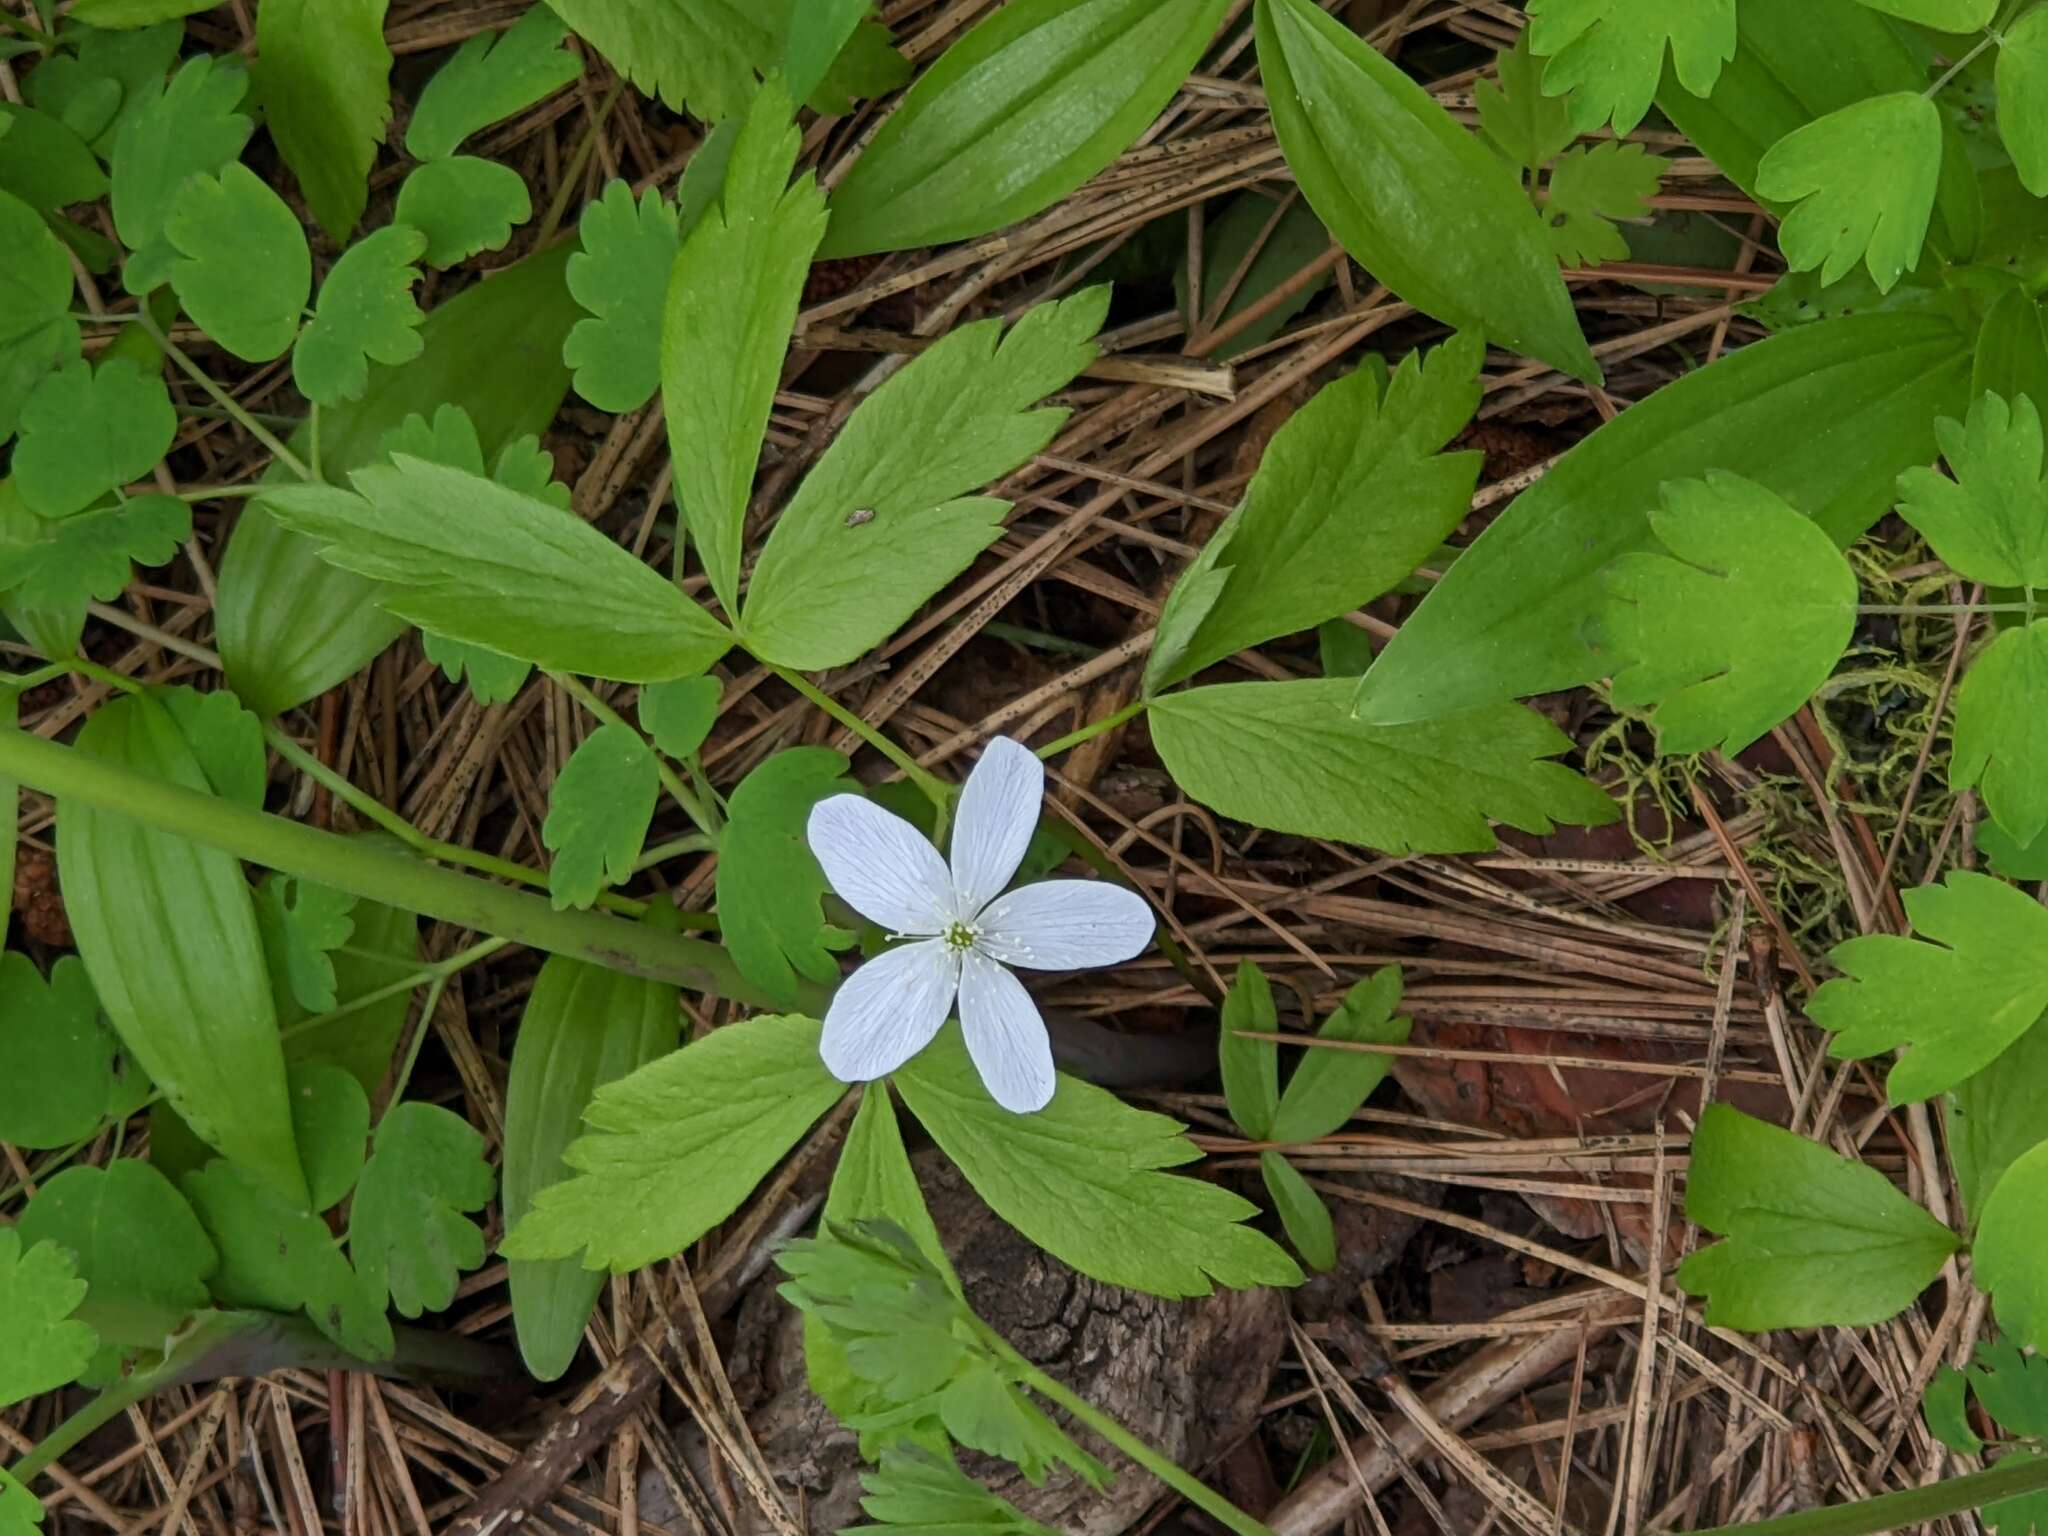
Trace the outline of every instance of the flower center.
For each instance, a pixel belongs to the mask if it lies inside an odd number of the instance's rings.
[[[955,952],[964,952],[972,947],[977,936],[976,930],[963,922],[955,921],[948,926],[942,936],[944,942]]]

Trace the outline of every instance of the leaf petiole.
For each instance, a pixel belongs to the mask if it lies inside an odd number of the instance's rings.
[[[146,307],[135,316],[136,321],[175,365],[205,391],[225,413],[303,480],[314,480],[318,477],[286,444],[227,392],[186,353],[172,341],[169,335],[147,311]]]
[[[1037,750],[1036,755],[1042,760],[1048,760],[1098,737],[1130,721],[1146,709],[1150,700],[1139,698],[1102,719],[1074,731]]]
[[[795,670],[769,663],[769,670],[829,716],[859,736],[896,766],[938,809],[943,820],[950,811],[953,791],[877,728],[870,725]]]
[[[719,819],[672,768],[664,756],[657,751],[654,755],[657,771],[665,788],[706,837],[715,840],[718,834]],[[575,677],[555,671],[546,671],[545,675],[574,698],[591,714],[605,724],[619,726],[637,734],[642,734]]]

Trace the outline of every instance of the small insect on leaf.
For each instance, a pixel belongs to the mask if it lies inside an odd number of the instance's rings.
[[[876,515],[876,510],[871,507],[858,507],[849,512],[845,520],[845,526],[849,528],[859,527],[873,521]]]

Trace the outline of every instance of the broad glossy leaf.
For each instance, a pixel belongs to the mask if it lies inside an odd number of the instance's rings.
[[[1842,1157],[1823,1146],[1719,1103],[1706,1107],[1693,1138],[1686,1194],[1686,1216],[1726,1240],[1695,1252],[1676,1272],[1681,1288],[1706,1298],[1705,1322],[1746,1331],[1831,1325],[1860,1326],[1882,1322],[1907,1307],[1961,1245],[1958,1238],[1873,1169]]]
[[[360,398],[369,385],[369,362],[398,366],[418,357],[425,346],[418,330],[425,318],[411,292],[421,276],[415,264],[426,250],[427,238],[421,231],[394,223],[348,246],[323,280],[313,316],[299,336],[293,355],[293,378],[306,398],[328,407]]]
[[[66,518],[114,490],[147,476],[171,445],[177,426],[176,414],[161,376],[145,375],[133,362],[114,358],[96,369],[81,359],[46,376],[23,405],[11,468],[17,491],[29,509],[49,518]]]
[[[660,366],[678,506],[713,589],[728,616],[738,613],[742,534],[755,471],[811,258],[825,227],[824,197],[808,172],[792,186],[789,181],[802,141],[789,119],[794,106],[776,83],[769,83],[757,94],[732,149],[722,194],[684,241],[669,278],[660,336]]]
[[[1822,984],[1807,1007],[1812,1022],[1837,1033],[1829,1052],[1838,1058],[1859,1059],[1903,1049],[1886,1082],[1893,1103],[1915,1103],[1960,1083],[1999,1056],[2048,1010],[2048,912],[2022,892],[1986,875],[1954,870],[1943,885],[1925,885],[1906,892],[1903,902],[1919,940],[1879,934],[1855,938],[1837,946],[1831,957],[1845,975]]]
[[[1171,99],[1208,45],[1229,7],[1223,0],[1019,0],[993,11],[954,43],[919,79],[837,187],[822,255],[834,258],[934,244],[982,235],[1048,208],[1103,169],[1139,136]]]
[[[531,194],[523,177],[509,165],[476,157],[460,155],[424,163],[410,173],[400,188],[394,218],[421,231],[428,238],[423,260],[437,269],[445,269],[487,250],[500,250],[510,241],[512,230],[532,217]]]
[[[1678,6],[1663,0],[1530,0],[1530,51],[1548,60],[1542,86],[1549,96],[1568,95],[1572,127],[1587,134],[1610,122],[1617,136],[1631,132],[1644,118],[1658,89],[1668,43],[1673,74],[1694,97],[1708,95],[1737,47],[1737,0],[1694,0]]]
[[[1517,705],[1500,704],[1396,726],[1370,725],[1350,713],[1354,683],[1342,678],[1207,686],[1156,698],[1148,715],[1157,747],[1180,789],[1222,815],[1278,831],[1341,840],[1393,853],[1475,851],[1496,846],[1490,822],[1500,821],[1532,833],[1548,833],[1558,823],[1601,825],[1619,814],[1604,792],[1551,758],[1570,750],[1570,740],[1544,717]]]
[[[1259,1164],[1262,1179],[1289,1239],[1312,1270],[1326,1271],[1335,1266],[1337,1256],[1333,1223],[1327,1205],[1298,1170],[1280,1152],[1270,1149],[1260,1152]]]
[[[77,322],[70,318],[74,276],[63,247],[36,213],[14,196],[0,192],[0,444],[14,433],[22,406],[42,379],[53,369],[80,356],[80,336]]]
[[[366,205],[368,175],[391,113],[389,79],[392,57],[382,35],[388,0],[262,0],[257,15],[258,56],[254,68],[269,131],[319,222],[335,241],[345,243]]]
[[[1992,1296],[2000,1331],[2021,1348],[2036,1349],[2048,1344],[2048,1146],[2038,1145],[2013,1162],[1985,1200],[1972,1255],[1974,1280]]]
[[[77,132],[53,116],[10,102],[0,102],[0,189],[41,210],[57,210],[78,203],[94,201],[106,193],[109,183],[88,145]]]
[[[1474,83],[1474,98],[1483,134],[1510,159],[1529,171],[1537,171],[1569,146],[1576,137],[1565,102],[1542,92],[1542,78],[1546,65],[1531,52],[1531,28],[1519,30],[1513,49],[1496,55],[1497,81],[1483,78]]]
[[[1509,169],[1395,64],[1309,0],[1260,0],[1257,10],[1259,59],[1279,142],[1307,200],[1352,256],[1404,300],[1459,329],[1471,328],[1589,382],[1599,377],[1549,246],[1543,225]],[[1370,178],[1356,174],[1359,166],[1374,167]]]
[[[574,326],[564,346],[563,359],[574,371],[576,392],[599,409],[621,413],[644,407],[661,383],[661,318],[680,240],[676,207],[651,188],[635,204],[631,186],[615,179],[585,209],[579,227],[581,249],[569,258],[566,277],[570,291],[588,315]],[[538,5],[530,15],[551,14]]]
[[[1834,282],[1862,260],[1881,293],[1918,263],[1934,207],[1943,149],[1940,116],[1931,99],[1908,90],[1872,98],[1838,110],[1788,134],[1762,157],[1755,180],[1761,196],[1798,205],[1781,223],[1779,244],[1793,270],[1820,269],[1822,283]]]
[[[250,890],[234,857],[111,813],[66,803],[58,797],[58,857],[69,918],[102,1005],[127,1047],[197,1134],[289,1201],[303,1205],[306,1191],[292,1136],[283,1057]],[[210,787],[171,717],[156,700],[143,695],[108,703],[93,714],[76,741],[80,751],[202,793]]]
[[[1282,1095],[1269,1138],[1283,1143],[1305,1143],[1331,1134],[1349,1121],[1389,1072],[1394,1058],[1382,1054],[1312,1047],[1305,1050]],[[1400,967],[1389,965],[1354,985],[1317,1031],[1320,1039],[1351,1043],[1404,1044],[1409,1038],[1413,1020],[1394,1014],[1403,993]]]
[[[1630,247],[1612,221],[1644,218],[1651,212],[1647,200],[1655,193],[1668,163],[1647,153],[1640,145],[1609,142],[1567,152],[1552,170],[1543,214],[1554,252],[1566,267],[1577,268],[1628,259]]]
[[[69,1316],[88,1291],[68,1257],[52,1243],[24,1247],[20,1234],[12,1225],[0,1227],[0,1408],[67,1385],[87,1367],[99,1345],[93,1328]]]
[[[1622,708],[1651,707],[1661,752],[1673,756],[1718,747],[1732,757],[1797,710],[1832,672],[1853,632],[1859,584],[1848,562],[1823,530],[1769,489],[1733,474],[1710,472],[1705,480],[1670,481],[1663,489],[1663,507],[1648,514],[1653,533],[1668,552],[1622,554],[1604,575],[1608,597],[1598,615],[1614,664],[1613,701]]]
[[[1917,312],[1857,316],[1808,325],[1739,350],[1658,390],[1568,451],[1464,552],[1388,644],[1360,687],[1357,707],[1365,719],[1385,725],[1433,718],[1499,699],[1571,687],[1603,676],[1607,661],[1588,644],[1583,616],[1597,605],[1597,574],[1621,553],[1650,546],[1649,514],[1665,481],[1723,469],[1757,481],[1810,515],[1838,543],[1847,543],[1889,507],[1897,472],[1934,456],[1933,418],[1961,410],[1970,370],[1971,341],[1942,316]]]
[[[2009,400],[1996,394],[1981,394],[1972,401],[1965,422],[1943,416],[1934,429],[1950,474],[1919,464],[1898,475],[1899,513],[1926,537],[1936,553],[1964,579],[2004,587],[2048,584],[2048,486],[2043,485],[2043,431],[2037,402],[2024,396]]]
[[[568,29],[546,5],[536,4],[503,33],[486,30],[467,40],[435,73],[420,94],[405,132],[406,151],[419,161],[450,157],[471,134],[527,109],[580,76],[581,61],[561,45]]]
[[[487,1253],[482,1231],[463,1214],[482,1210],[496,1187],[481,1135],[457,1114],[435,1105],[408,1101],[392,1106],[377,1129],[373,1152],[358,1181],[350,1213],[349,1250],[363,1284],[380,1297],[388,1293],[399,1315],[412,1319],[451,1306],[462,1272],[480,1267]]]
[[[1245,1032],[1268,1034],[1277,1031],[1277,1014],[1269,980],[1253,960],[1242,960],[1223,1003],[1218,1057],[1229,1116],[1246,1136],[1254,1140],[1269,1139],[1278,1102],[1278,1047],[1273,1041],[1246,1038]]]
[[[105,1167],[68,1167],[42,1183],[21,1214],[19,1225],[22,1241],[32,1248],[48,1241],[68,1253],[88,1288],[88,1309],[104,1341],[134,1347],[161,1347],[165,1334],[175,1330],[189,1313],[208,1304],[207,1280],[219,1265],[217,1252],[177,1187],[146,1162],[124,1157]]]
[[[1987,1066],[1968,1077],[1948,1093],[1948,1143],[1957,1185],[1972,1223],[1982,1214],[1984,1200],[2014,1160],[2048,1138],[2048,1124],[2038,1110],[2048,1099],[2048,1029],[2031,1028]]]
[[[779,752],[752,770],[731,795],[729,820],[720,843],[716,891],[721,937],[744,975],[778,1005],[791,1006],[797,999],[799,975],[819,984],[837,981],[840,972],[835,952],[851,945],[854,936],[826,921],[819,904],[831,889],[805,838],[808,813],[819,800],[836,793],[857,792],[858,787],[845,777],[848,760],[839,752],[820,747],[796,747]]]
[[[996,538],[1008,502],[964,494],[1003,477],[1047,446],[1067,412],[1039,402],[1065,385],[1097,355],[1092,340],[1108,309],[1108,288],[1098,287],[1026,311],[1006,332],[997,317],[956,328],[863,400],[782,512],[754,569],[742,615],[746,647],[761,659],[809,670],[852,662],[898,627]]]
[[[1278,1247],[1243,1222],[1257,1212],[1250,1203],[1211,1183],[1161,1172],[1199,1156],[1174,1119],[1128,1106],[1107,1091],[1062,1074],[1048,1107],[1031,1115],[1017,1115],[995,1105],[976,1072],[956,1024],[947,1024],[933,1043],[891,1079],[920,1122],[998,1216],[1063,1262],[1098,1280],[1170,1298],[1210,1294],[1212,1282],[1235,1288],[1298,1283],[1300,1272]]]
[[[1385,388],[1369,366],[1326,386],[1283,425],[1268,446],[1241,505],[1178,580],[1162,611],[1144,683],[1150,692],[1168,687],[1243,649],[1352,611],[1404,579],[1466,515],[1482,457],[1475,452],[1440,453],[1479,405],[1482,341],[1471,333],[1436,348],[1426,360],[1411,352]]]
[[[314,485],[284,488],[265,500],[274,518],[319,541],[329,562],[386,584],[375,599],[392,613],[436,632],[549,668],[624,681],[658,681],[702,672],[729,647],[730,635],[678,589],[571,512],[472,474],[401,455],[389,466],[354,471],[355,493]]]
[[[2029,9],[2007,31],[1998,48],[1996,67],[1997,118],[2000,135],[2024,186],[2037,197],[2048,195],[2048,13]]]
[[[90,1137],[105,1120],[115,1084],[116,1041],[99,1020],[97,996],[81,962],[74,956],[62,956],[52,966],[47,983],[27,956],[11,950],[0,956],[0,1142],[35,1150],[63,1148]]]
[[[618,723],[601,726],[577,747],[551,788],[542,837],[553,856],[549,872],[550,893],[555,909],[589,906],[604,888],[630,879],[641,850],[659,791],[658,767],[652,752],[634,729]]]
[[[589,1131],[563,1154],[575,1176],[537,1193],[533,1208],[500,1248],[514,1260],[564,1258],[583,1252],[586,1267],[624,1272],[675,1254],[731,1213],[847,1087],[828,1074],[818,1054],[819,1023],[799,1016],[758,1016],[722,1028],[598,1090],[585,1118]]]
[[[111,209],[120,238],[132,253],[123,271],[123,284],[131,295],[143,295],[169,281],[177,253],[164,234],[174,202],[186,181],[195,176],[213,176],[236,159],[254,128],[250,118],[236,111],[247,90],[248,78],[239,61],[203,55],[185,61],[168,85],[127,118],[118,131],[111,166]]]
[[[779,55],[779,35],[773,16],[752,0],[695,0],[687,5],[674,0],[546,0],[554,11],[643,94],[656,95],[669,107],[711,122],[744,113],[754,87],[755,70]]]
[[[506,1230],[516,1229],[542,1191],[572,1176],[563,1155],[582,1128],[582,1118],[598,1089],[673,1051],[679,1041],[680,1015],[677,989],[553,955],[544,962],[523,1011],[513,1045],[505,1102],[502,1195]],[[602,1272],[587,1270],[573,1258],[511,1261],[509,1283],[515,1331],[524,1365],[538,1380],[555,1381],[569,1369],[606,1279]]]
[[[187,314],[226,350],[247,361],[262,362],[280,356],[294,343],[311,290],[310,252],[297,217],[275,192],[243,164],[227,165],[218,178],[200,176],[188,180],[175,198],[165,231],[181,257],[171,268],[170,279]]]
[[[1958,791],[1977,785],[1994,820],[2019,842],[2030,843],[2048,827],[2048,619],[2003,631],[1973,662],[1956,691],[1950,782]]]

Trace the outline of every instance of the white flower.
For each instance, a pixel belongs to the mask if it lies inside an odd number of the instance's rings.
[[[954,824],[950,870],[929,841],[908,822],[856,795],[835,795],[812,808],[808,839],[834,891],[855,910],[894,934],[917,939],[878,955],[842,982],[827,1011],[820,1048],[825,1065],[842,1082],[870,1081],[897,1069],[930,1042],[957,1003],[965,1041],[978,1072],[997,1103],[1019,1114],[1042,1109],[1055,1092],[1054,1070],[1046,1028],[1031,997],[1006,966],[1067,971],[1115,964],[1141,952],[1151,940],[1155,922],[1146,901],[1131,891],[1097,880],[1049,880],[999,895],[1016,873],[1039,820],[1044,768],[1028,747],[1001,736],[990,743],[962,789]]]

